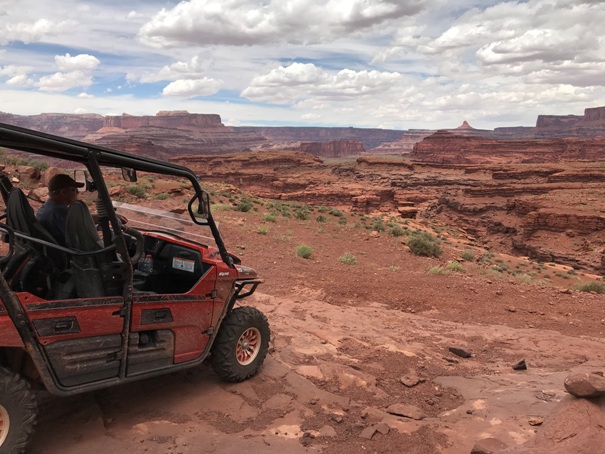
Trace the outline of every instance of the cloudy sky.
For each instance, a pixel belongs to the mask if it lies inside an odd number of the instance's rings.
[[[524,1],[456,0],[192,0],[179,2],[170,0],[0,0],[0,111],[25,115],[47,112],[152,115],[163,109],[219,114],[226,125],[354,126],[399,129],[456,127],[465,120],[475,127],[490,129],[500,126],[533,126],[538,114],[582,114],[586,107],[605,106],[605,0],[530,0]]]

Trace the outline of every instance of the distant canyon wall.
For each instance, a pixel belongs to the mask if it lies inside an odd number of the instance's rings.
[[[164,159],[180,155],[203,154],[217,154],[256,151],[304,151],[317,156],[329,158],[370,154],[412,154],[414,158],[433,162],[466,163],[484,160],[491,153],[490,163],[512,158],[514,162],[542,162],[546,159],[602,159],[591,142],[530,142],[537,139],[583,139],[605,137],[605,107],[586,108],[584,115],[539,115],[535,127],[509,127],[486,130],[475,129],[465,121],[457,128],[438,131],[428,129],[404,130],[390,130],[374,128],[274,127],[231,127],[223,125],[220,115],[191,113],[184,111],[161,111],[151,116],[118,115],[105,117],[95,114],[64,114],[52,113],[28,116],[0,113],[0,121],[53,134],[100,144],[121,150]],[[444,136],[444,132],[460,138]],[[552,152],[545,151],[549,146]]]
[[[160,111],[154,116],[133,116],[125,114],[118,116],[107,116],[105,117],[103,126],[109,128],[132,129],[152,127],[158,128],[175,129],[225,129],[220,116],[216,114],[191,114],[186,111]]]
[[[402,130],[370,129],[363,128],[321,127],[234,127],[234,130],[244,132],[254,132],[261,135],[271,142],[320,142],[324,143],[337,140],[354,140],[362,143],[366,150],[374,148],[385,142],[392,142],[401,138],[406,132]]]
[[[96,131],[102,127],[104,123],[104,117],[96,114],[76,114],[46,113],[28,116],[15,115],[8,113],[0,112],[0,122],[31,129],[47,133],[63,136],[78,140],[81,140],[91,132]]]
[[[462,136],[444,131],[440,131],[427,137],[415,145],[410,157],[415,160],[441,164],[475,164],[518,163],[536,163],[574,161],[605,161],[605,138],[563,138],[541,139],[511,140],[497,140],[484,137]]]

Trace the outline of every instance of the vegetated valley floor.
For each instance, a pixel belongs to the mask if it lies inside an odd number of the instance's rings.
[[[562,381],[572,369],[605,369],[602,346],[605,329],[605,295],[573,290],[577,284],[598,279],[569,268],[486,251],[453,226],[429,226],[387,217],[377,231],[363,227],[377,221],[327,209],[252,199],[250,212],[234,211],[243,194],[231,189],[231,203],[227,199],[228,188],[217,187],[215,213],[228,248],[242,258],[243,264],[256,268],[265,280],[254,296],[244,301],[266,313],[272,328],[271,350],[259,375],[242,384],[221,383],[208,366],[69,399],[44,398],[32,454],[97,452],[128,453],[313,453],[469,453],[478,439],[495,437],[512,448],[521,446],[554,419],[558,407],[568,400]],[[425,228],[440,238],[444,253],[439,259],[414,256],[406,245],[408,235],[394,236],[390,233],[396,224],[408,232]],[[313,250],[308,260],[295,255],[298,245],[307,245]],[[449,347],[461,347],[473,355],[464,359],[451,353]],[[524,358],[529,369],[517,372],[511,367]],[[407,416],[393,414],[393,404],[400,404]]]

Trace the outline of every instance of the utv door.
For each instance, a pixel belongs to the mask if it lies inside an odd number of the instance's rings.
[[[44,300],[27,293],[19,293],[18,296],[34,329],[38,341],[42,347],[60,385],[70,387],[112,378],[119,376],[122,347],[122,333],[124,322],[121,313],[125,303],[121,296],[93,298],[80,298],[65,300]]]
[[[148,273],[137,273],[135,280],[145,281],[139,285],[146,291],[135,292],[133,299],[131,331],[129,347],[127,376],[131,376],[167,367],[199,358],[204,354],[210,337],[213,311],[216,295],[216,267],[203,262],[201,251],[188,246],[164,241],[160,236],[147,235],[146,242],[147,259],[153,263]]]

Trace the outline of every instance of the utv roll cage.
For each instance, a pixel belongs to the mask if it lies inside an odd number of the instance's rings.
[[[198,182],[199,177],[186,167],[105,147],[22,128],[16,126],[0,123],[0,147],[81,163],[86,166],[96,184],[95,188],[106,205],[111,204],[109,193],[100,169],[101,166],[154,173],[184,178],[188,179],[191,183],[195,193],[189,204],[189,211],[193,221],[199,224],[207,225],[211,231],[222,259],[230,268],[234,267],[233,259],[228,253],[217,226],[209,209],[204,210],[204,221],[200,220],[195,214],[201,214],[201,206],[209,198]],[[108,210],[108,217],[113,226],[118,226],[118,220],[114,210]],[[127,256],[126,245],[118,243],[118,251]],[[196,199],[201,205],[194,213],[193,203]]]

